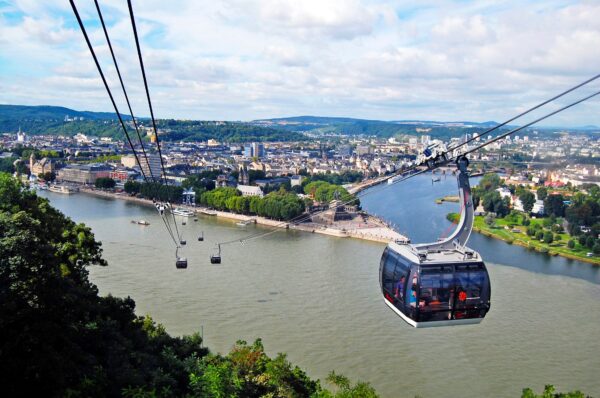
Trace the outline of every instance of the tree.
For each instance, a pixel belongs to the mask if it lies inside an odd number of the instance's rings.
[[[535,198],[534,194],[527,190],[523,190],[519,196],[519,198],[522,204],[525,213],[529,213],[532,211],[534,203],[535,203]]]
[[[97,188],[104,189],[111,189],[115,187],[116,183],[112,178],[108,177],[101,177],[96,179],[95,183],[95,187]]]
[[[591,249],[594,245],[595,244],[595,240],[593,236],[588,236],[585,243],[585,246]]]
[[[548,193],[547,188],[543,187],[539,187],[536,192],[537,198],[539,200],[545,200],[545,199],[548,195]]]
[[[596,242],[593,247],[592,250],[593,253],[597,255],[600,255],[600,242]]]
[[[539,230],[537,231],[535,236],[538,241],[542,241],[544,237],[544,232],[541,230]]]
[[[548,231],[544,233],[543,238],[544,243],[549,244],[553,242],[554,238],[552,232]]]
[[[491,227],[495,224],[495,218],[490,214],[487,214],[484,220],[485,224]]]
[[[564,217],[565,213],[564,197],[560,194],[556,194],[554,195],[549,195],[545,198],[544,202],[544,206],[546,214],[551,215],[557,217]]]
[[[572,239],[568,241],[567,245],[569,249],[574,249],[575,247],[575,243]]]
[[[124,184],[124,189],[126,193],[131,194],[135,194],[139,193],[141,188],[141,184],[137,182],[129,180]]]
[[[534,393],[533,389],[527,388],[523,389],[521,398],[591,398],[587,396],[580,391],[575,391],[564,393],[556,393],[556,388],[552,385],[546,385],[542,394],[539,395]]]
[[[481,179],[478,185],[485,191],[489,191],[494,190],[500,186],[501,184],[501,180],[499,176],[497,174],[493,173],[488,173],[490,174],[485,174]]]
[[[38,178],[39,178],[47,182],[51,182],[55,180],[56,178],[56,174],[53,172],[44,172],[46,173],[42,173],[38,174]]]

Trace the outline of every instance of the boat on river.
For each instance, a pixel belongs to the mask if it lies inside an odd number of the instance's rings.
[[[195,213],[192,211],[182,208],[176,208],[171,212],[175,215],[178,215],[184,217],[190,217],[194,216]]]
[[[132,223],[140,225],[148,226],[151,224],[148,221],[144,220],[131,220],[131,224]]]
[[[64,194],[72,194],[78,192],[79,190],[78,188],[65,185],[61,185],[55,184],[49,186],[48,190],[52,192]]]

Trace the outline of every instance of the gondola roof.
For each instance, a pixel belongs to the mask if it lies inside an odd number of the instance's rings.
[[[435,250],[419,250],[419,245],[403,244],[392,242],[389,247],[408,260],[416,264],[425,265],[437,265],[450,263],[481,262],[482,260],[481,256],[475,251],[466,247],[451,249]]]

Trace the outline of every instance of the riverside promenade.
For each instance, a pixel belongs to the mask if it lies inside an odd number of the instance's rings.
[[[195,207],[182,205],[175,206],[192,211],[198,216],[207,217],[213,216],[239,222],[239,221],[258,224],[276,228],[289,229],[332,236],[342,238],[351,238],[384,243],[395,241],[400,242],[408,242],[408,238],[393,230],[382,220],[374,216],[366,214],[362,217],[358,217],[353,220],[341,221],[328,225],[313,222],[297,223],[274,220],[262,217],[245,215],[222,211],[213,210],[200,206]],[[118,193],[83,187],[79,191],[85,194],[108,198],[125,200],[146,206],[154,206],[151,200],[131,196],[125,193]]]

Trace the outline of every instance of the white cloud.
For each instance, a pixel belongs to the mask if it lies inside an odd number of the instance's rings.
[[[505,2],[435,2],[332,0],[174,1],[149,0],[133,3],[154,105],[158,116],[212,119],[247,119],[302,114],[339,115],[388,119],[449,119],[501,120],[523,107],[536,103],[594,74],[600,64],[600,3],[553,0],[541,3]],[[110,105],[66,1],[39,2],[20,0],[0,10],[0,57],[7,62],[0,66],[1,103],[47,103],[98,110],[110,110]],[[100,2],[126,84],[131,93],[136,113],[147,114],[140,73],[125,2],[114,0]],[[92,2],[77,2],[111,84],[118,83],[102,33],[95,21],[97,16]],[[600,124],[600,112],[586,112],[590,106],[567,112],[561,121],[576,124]],[[24,18],[14,19],[15,9],[23,12]]]

